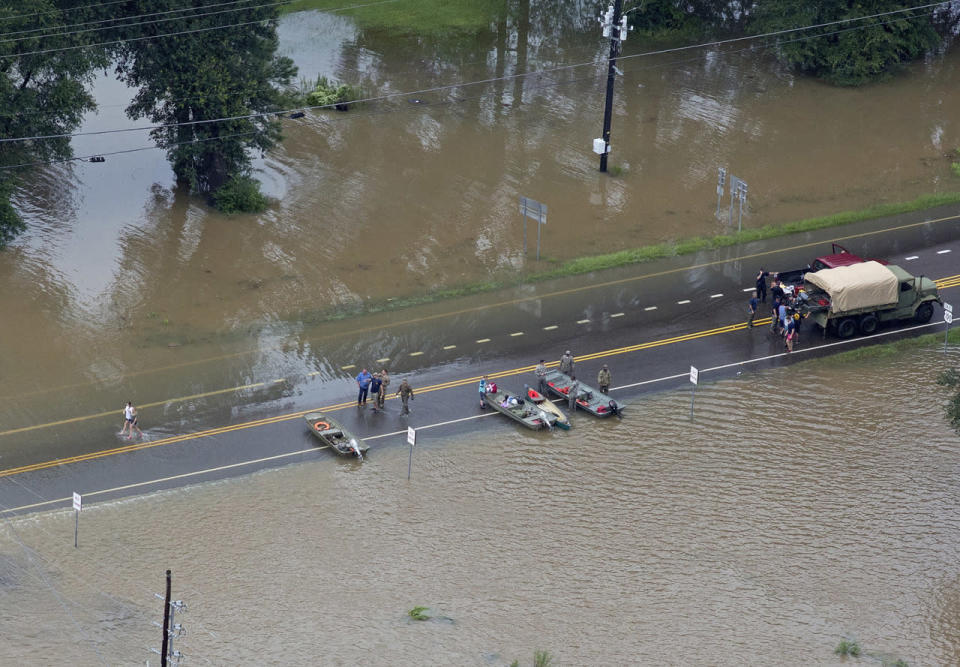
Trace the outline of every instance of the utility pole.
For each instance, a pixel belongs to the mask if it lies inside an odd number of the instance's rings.
[[[163,613],[161,658],[161,667],[166,667],[167,663],[168,649],[170,636],[169,633],[170,611],[171,585],[171,569],[166,570],[166,587],[164,600]]]
[[[176,611],[186,612],[186,604],[181,600],[171,601],[171,585],[172,581],[171,570],[166,570],[166,584],[165,595],[155,594],[156,597],[164,600],[163,611],[163,625],[153,622],[155,626],[162,627],[162,639],[161,650],[150,648],[151,652],[160,654],[161,667],[167,667],[168,664],[179,665],[180,661],[183,656],[181,652],[174,649],[173,642],[175,638],[184,636],[186,632],[182,625],[174,622]]]
[[[608,73],[602,138],[594,140],[594,152],[600,153],[600,172],[606,172],[608,155],[610,151],[610,139],[615,76],[618,71],[616,67],[616,59],[619,54],[621,42],[627,38],[627,19],[622,13],[622,6],[623,0],[614,0],[614,4],[608,8],[605,14],[599,18],[603,31],[603,37],[610,37],[610,46],[608,66]]]

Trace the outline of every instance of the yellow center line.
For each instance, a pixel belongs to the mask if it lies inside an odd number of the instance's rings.
[[[259,382],[229,388],[216,390],[141,404],[140,408],[147,408],[192,400],[258,388],[263,386],[267,383]],[[103,412],[1,431],[0,436],[9,435],[100,418],[119,415],[122,419],[122,412],[114,410]],[[707,335],[726,332],[726,328],[695,334],[687,334],[686,336],[647,343],[627,349],[622,352],[610,353],[615,354],[646,349],[652,347],[690,340]],[[944,289],[960,285],[960,274],[934,280],[939,289]],[[477,343],[490,342],[490,339],[479,339]],[[595,355],[580,359],[589,359],[600,358]],[[285,379],[276,379],[273,383],[280,383]],[[746,325],[732,325],[744,329]],[[420,352],[410,354],[416,356],[424,354]],[[353,368],[354,364],[340,368]],[[760,324],[762,320],[755,320],[756,325]],[[608,353],[596,353],[603,356]],[[765,320],[768,324],[770,319]]]
[[[345,333],[324,335],[313,339],[317,341],[344,335],[353,335],[413,324],[501,307],[539,300],[650,279],[663,276],[787,252],[881,234],[960,219],[960,214],[940,218],[848,235],[776,249],[747,254],[624,278],[565,289],[532,296],[521,297],[483,305],[464,308],[452,311],[358,328]],[[282,350],[281,346],[267,349],[259,348],[183,362],[126,373],[123,377],[128,378],[146,374],[239,357],[260,352]],[[37,390],[32,392],[0,397],[0,399],[15,398],[94,384],[90,382],[81,382]]]

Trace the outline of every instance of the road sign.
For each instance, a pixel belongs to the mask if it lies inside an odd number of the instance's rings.
[[[547,214],[547,206],[535,200],[520,195],[519,202],[520,200],[519,208],[521,214],[541,224],[546,224]]]
[[[689,379],[692,384],[697,385],[698,383],[698,369],[692,365],[690,368],[690,374]]]
[[[416,430],[412,427],[408,427],[407,436],[407,441],[410,446],[415,446],[416,436]]]
[[[952,305],[948,303],[944,303],[944,321],[948,324],[952,322],[952,314],[953,310]]]
[[[82,495],[76,492],[73,492],[73,509],[77,511],[81,511],[82,507]]]

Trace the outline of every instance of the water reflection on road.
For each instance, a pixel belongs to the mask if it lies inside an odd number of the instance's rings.
[[[88,507],[81,517],[80,550],[72,549],[73,514],[61,511],[4,521],[0,541],[0,654],[6,661],[96,663],[93,645],[112,662],[142,662],[159,637],[157,600],[166,567],[174,571],[174,595],[191,605],[181,620],[190,632],[177,646],[197,662],[316,664],[508,664],[545,647],[563,664],[841,664],[831,651],[842,637],[854,637],[871,657],[914,664],[956,664],[960,659],[960,541],[956,465],[960,441],[943,423],[942,392],[931,381],[944,362],[943,352],[929,349],[874,362],[821,361],[753,374],[699,388],[695,421],[688,421],[689,393],[645,395],[623,422],[598,422],[581,415],[570,433],[532,434],[487,419],[484,432],[418,442],[411,483],[405,481],[407,451],[402,442],[379,442],[362,466],[320,453],[313,462],[241,478]],[[418,604],[453,621],[411,622],[404,613]]]

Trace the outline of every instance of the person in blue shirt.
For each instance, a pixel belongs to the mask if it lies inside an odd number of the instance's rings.
[[[485,396],[487,389],[487,377],[485,374],[481,379],[479,383],[479,391],[480,405],[481,409],[486,409]]]
[[[382,389],[382,381],[379,373],[374,373],[369,385],[369,393],[374,399],[373,411],[375,412],[379,411],[378,401],[378,397]]]
[[[359,390],[358,397],[358,407],[366,406],[369,386],[372,380],[372,377],[365,367],[363,368],[360,374],[356,378]]]
[[[759,292],[755,292],[754,297],[753,295],[749,301],[749,306],[747,326],[749,328],[753,328],[754,324],[753,323],[758,311],[759,303]]]

